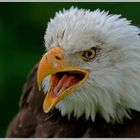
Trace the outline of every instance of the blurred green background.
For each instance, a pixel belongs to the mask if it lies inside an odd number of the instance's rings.
[[[23,84],[26,80],[26,76],[42,55],[44,51],[44,42],[43,38],[47,23],[50,18],[54,17],[56,11],[61,10],[64,8],[68,9],[72,6],[75,6],[79,8],[84,8],[93,10],[98,8],[102,9],[109,10],[111,14],[122,14],[123,17],[127,17],[128,19],[132,20],[134,25],[140,25],[140,3],[81,3],[64,3],[59,3],[0,3],[0,137],[4,137],[7,128],[9,123],[18,110],[18,102],[20,97]]]

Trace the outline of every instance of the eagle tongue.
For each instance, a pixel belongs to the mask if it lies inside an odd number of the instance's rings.
[[[63,92],[65,90],[69,87],[74,83],[76,82],[74,82],[75,80],[74,81],[75,77],[76,76],[72,75],[64,74],[56,86],[53,91],[53,94],[56,96]]]

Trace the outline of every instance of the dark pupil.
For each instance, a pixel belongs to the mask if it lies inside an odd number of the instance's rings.
[[[90,51],[89,52],[88,50],[87,55],[89,58],[92,54],[92,52]]]

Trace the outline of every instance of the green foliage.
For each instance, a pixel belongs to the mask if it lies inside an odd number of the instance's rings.
[[[140,10],[140,3],[0,3],[0,113],[0,137],[4,137],[7,128],[9,123],[14,116],[18,111],[18,103],[21,93],[22,87],[25,81],[26,81],[26,77],[29,72],[36,63],[41,57],[44,52],[44,42],[43,38],[47,23],[49,19],[54,17],[56,11],[61,10],[64,8],[67,9],[73,6],[80,8],[84,8],[93,10],[99,8],[103,10],[109,10],[111,14],[122,14],[122,16],[127,18],[133,21],[132,23],[139,26],[140,20],[139,16]]]

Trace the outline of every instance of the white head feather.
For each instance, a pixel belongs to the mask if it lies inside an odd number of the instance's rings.
[[[75,117],[79,118],[81,115],[85,114],[86,119],[91,118],[93,122],[97,112],[108,122],[121,122],[124,117],[131,118],[128,112],[130,109],[140,111],[140,38],[138,34],[140,33],[139,29],[131,24],[128,20],[124,18],[120,18],[120,15],[109,15],[108,12],[100,11],[99,9],[95,11],[83,10],[84,9],[71,8],[69,10],[57,13],[54,19],[51,19],[48,25],[45,36],[45,45],[47,49],[54,46],[58,45],[62,47],[65,51],[65,55],[67,60],[72,65],[77,65],[77,67],[81,67],[90,70],[90,75],[86,82],[81,85],[57,104],[56,107],[60,110],[62,115],[66,115],[70,118],[71,113],[73,113]],[[100,46],[101,50],[95,59],[91,62],[86,62],[82,60],[78,52],[88,49],[95,46]],[[44,90],[46,94],[46,92],[48,85],[49,78],[45,78],[43,82]]]

